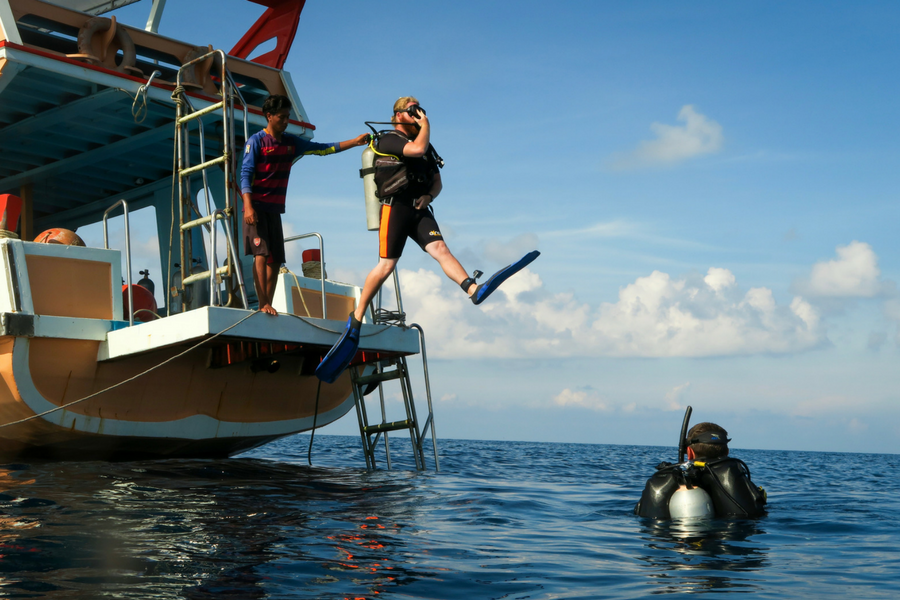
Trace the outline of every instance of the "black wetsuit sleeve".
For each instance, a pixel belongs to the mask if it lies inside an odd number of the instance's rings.
[[[400,135],[390,133],[381,136],[377,143],[376,148],[380,153],[393,155],[399,157],[403,157],[403,149],[409,141]]]
[[[409,142],[406,138],[400,135],[392,133],[388,133],[381,136],[376,145],[376,150],[381,153],[394,155],[400,158],[413,170],[430,174],[437,173],[439,170],[433,157],[435,153],[433,145],[429,145],[428,152],[422,157],[403,157],[403,149]]]

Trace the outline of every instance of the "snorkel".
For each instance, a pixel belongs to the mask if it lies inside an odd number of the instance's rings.
[[[679,440],[679,447],[678,463],[683,463],[685,459],[685,454],[688,446],[687,439],[687,435],[689,428],[689,424],[692,411],[692,406],[687,406],[684,417]]]

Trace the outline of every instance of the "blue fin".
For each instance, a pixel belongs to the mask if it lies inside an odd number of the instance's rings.
[[[484,283],[479,285],[471,297],[472,302],[477,305],[482,302],[510,277],[531,263],[541,254],[536,250],[527,254],[518,261],[496,272]]]
[[[344,331],[338,340],[317,367],[315,373],[320,380],[326,383],[333,383],[347,367],[356,354],[359,343],[361,324],[355,317],[353,313],[351,313]]]

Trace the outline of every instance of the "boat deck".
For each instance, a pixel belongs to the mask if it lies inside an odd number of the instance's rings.
[[[225,333],[230,341],[244,339],[270,343],[297,344],[300,339],[304,347],[322,353],[332,346],[342,330],[335,328],[335,321],[284,314],[274,316],[255,311],[218,307],[204,307],[185,313],[108,332],[106,343],[101,345],[99,360],[106,361],[173,346],[183,346]],[[375,351],[397,355],[406,355],[419,353],[419,340],[417,332],[393,326],[363,324],[361,332],[359,351]]]

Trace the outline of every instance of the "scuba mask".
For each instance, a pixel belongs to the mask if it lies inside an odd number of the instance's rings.
[[[410,114],[409,115],[414,118],[418,118],[420,112],[422,117],[426,115],[425,109],[420,106],[416,104],[411,104],[405,109],[397,111],[395,114],[402,113]]]
[[[711,432],[703,432],[688,440],[688,445],[697,443],[712,444],[726,444],[732,440],[726,437],[726,436]]]

